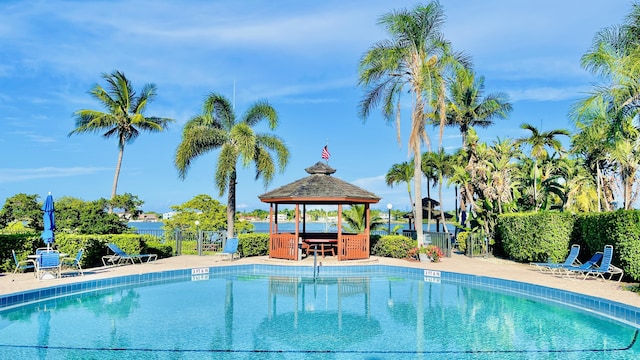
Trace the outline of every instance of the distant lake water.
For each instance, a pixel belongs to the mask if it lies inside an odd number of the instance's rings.
[[[163,222],[128,222],[128,227],[147,231],[150,230],[162,230]],[[310,232],[322,232],[326,231],[331,232],[336,232],[337,230],[335,226],[328,226],[327,224],[320,222],[306,222],[306,230]],[[254,231],[259,232],[267,233],[269,229],[269,222],[253,222],[254,227]],[[279,227],[280,231],[289,231],[293,232],[295,229],[295,222],[280,222]],[[431,224],[431,231],[436,231],[435,224]],[[454,227],[448,225],[449,230],[452,231]],[[391,226],[394,228],[397,224],[392,222]],[[408,224],[404,224],[404,228],[408,229]],[[424,230],[427,230],[425,225]]]

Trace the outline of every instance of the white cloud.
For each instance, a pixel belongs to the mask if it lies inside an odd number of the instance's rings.
[[[113,168],[89,167],[73,167],[69,168],[49,167],[39,167],[41,168],[23,169],[0,169],[0,183],[7,183],[25,181],[37,179],[55,178],[76,176],[83,175],[91,175],[99,172],[108,171],[113,171]]]
[[[531,88],[512,89],[505,91],[509,94],[511,101],[515,102],[520,101],[561,101],[578,99],[589,90],[584,87],[533,87]]]

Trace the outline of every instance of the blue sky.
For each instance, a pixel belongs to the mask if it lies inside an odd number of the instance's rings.
[[[321,150],[327,143],[331,156],[329,164],[338,171],[333,175],[373,192],[383,199],[374,208],[385,209],[388,202],[398,209],[410,209],[406,186],[387,187],[383,177],[392,164],[409,160],[406,142],[410,120],[410,100],[406,98],[401,125],[402,143],[396,142],[396,129],[383,120],[377,108],[364,123],[356,114],[364,91],[357,86],[358,61],[371,45],[387,36],[377,22],[381,15],[394,9],[415,7],[418,1],[360,1],[329,0],[319,1],[1,1],[0,5],[0,201],[19,193],[61,196],[72,196],[87,200],[109,197],[117,158],[117,141],[90,134],[67,137],[74,128],[73,112],[81,108],[100,109],[100,105],[86,93],[97,83],[103,84],[100,75],[117,69],[125,73],[138,91],[148,82],[158,86],[157,100],[149,105],[146,114],[173,118],[177,121],[165,134],[143,134],[126,148],[117,193],[130,192],[145,201],[143,210],[163,212],[200,194],[209,194],[226,204],[226,195],[219,198],[213,182],[217,152],[212,152],[196,160],[184,181],[179,179],[173,161],[184,123],[200,111],[203,100],[211,91],[221,93],[234,99],[238,114],[257,100],[268,100],[280,114],[277,134],[284,139],[291,152],[290,164],[265,190],[262,181],[255,182],[253,168],[239,172],[237,204],[240,211],[266,207],[256,196],[307,175],[304,169],[321,160]],[[472,56],[476,73],[485,76],[486,92],[506,91],[515,106],[509,120],[497,122],[491,129],[478,131],[483,141],[526,136],[519,124],[529,122],[543,130],[572,127],[566,116],[570,105],[586,93],[595,79],[580,67],[579,60],[598,30],[621,22],[632,6],[630,1],[571,0],[502,1],[442,0],[447,19],[444,30],[454,48]],[[461,144],[458,132],[451,128],[445,132],[444,147],[453,152]],[[445,208],[453,208],[452,191],[446,191]],[[429,137],[437,144],[437,130],[429,128]]]

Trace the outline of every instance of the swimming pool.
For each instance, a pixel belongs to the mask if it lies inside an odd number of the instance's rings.
[[[466,358],[509,359],[601,358],[632,359],[640,357],[640,347],[636,344],[638,309],[602,300],[533,285],[475,276],[389,266],[323,267],[315,280],[309,267],[284,267],[264,265],[241,265],[173,271],[116,278],[63,286],[32,293],[0,298],[0,353],[2,357],[77,358],[194,358],[361,359]]]

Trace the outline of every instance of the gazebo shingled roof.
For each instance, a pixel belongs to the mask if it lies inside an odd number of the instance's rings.
[[[346,182],[338,178],[331,176],[336,170],[321,162],[317,162],[316,164],[304,170],[311,175],[258,196],[262,202],[270,203],[293,204],[297,203],[316,204],[362,203],[378,203],[381,198],[374,194],[368,191]]]

